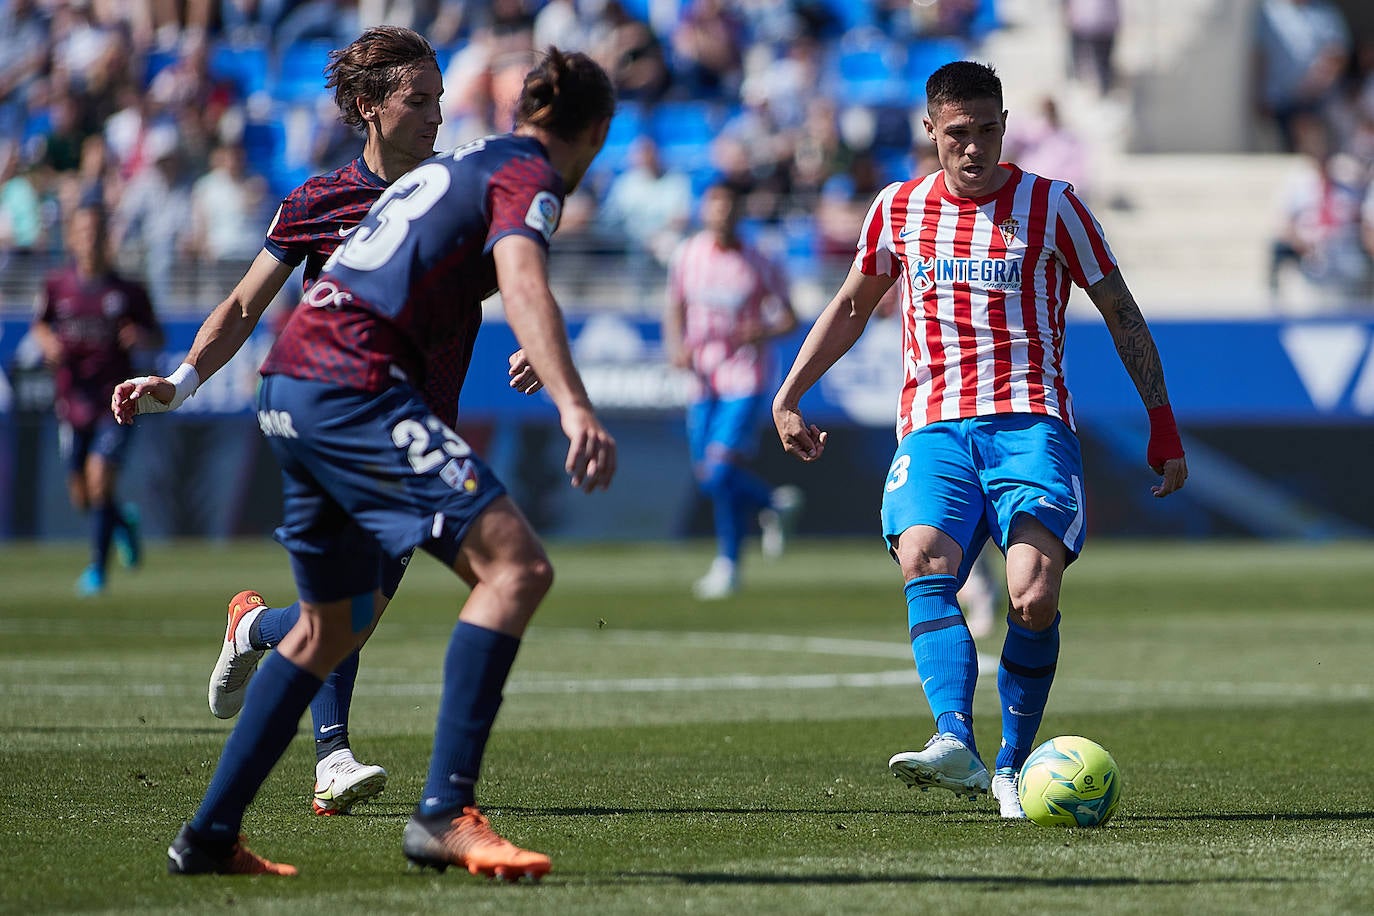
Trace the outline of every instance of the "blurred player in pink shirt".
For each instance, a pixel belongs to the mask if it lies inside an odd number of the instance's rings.
[[[687,411],[687,429],[693,467],[701,489],[712,500],[718,552],[708,573],[693,586],[698,599],[724,598],[738,589],[740,550],[748,517],[758,514],[765,555],[781,554],[785,535],[800,508],[801,491],[794,487],[771,488],[743,465],[755,448],[775,367],[769,341],[796,328],[797,321],[782,272],[768,258],[737,236],[741,202],[736,191],[721,183],[706,190],[701,206],[702,230],[685,240],[675,252],[670,267],[663,337],[666,353],[674,366],[692,370],[696,387]]]

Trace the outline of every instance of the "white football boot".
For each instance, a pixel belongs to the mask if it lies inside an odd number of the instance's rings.
[[[736,563],[724,557],[717,556],[705,576],[695,582],[692,590],[695,597],[703,601],[723,599],[732,595],[739,589],[739,578]]]
[[[327,816],[349,813],[352,807],[382,793],[386,787],[387,773],[381,766],[364,764],[354,759],[351,749],[345,748],[332,753],[317,763],[313,802],[312,806],[314,813]]]
[[[991,782],[990,792],[999,804],[1001,817],[1007,819],[1026,819],[1027,816],[1019,800],[1019,771],[1012,767],[997,768]]]
[[[804,505],[805,499],[803,492],[797,486],[785,485],[772,490],[770,506],[760,511],[758,517],[761,535],[760,543],[762,555],[769,558],[777,558],[783,555],[787,544],[795,532],[797,519]]]
[[[223,719],[234,718],[242,708],[248,684],[266,650],[252,649],[248,642],[248,632],[257,613],[265,608],[264,598],[255,591],[245,590],[235,595],[229,602],[226,635],[218,658],[209,680],[208,693],[209,708],[216,717]]]
[[[988,770],[981,761],[961,740],[948,732],[932,736],[923,750],[897,753],[889,761],[889,771],[910,788],[919,788],[925,791],[932,787],[945,789],[973,800],[988,791],[990,780]]]

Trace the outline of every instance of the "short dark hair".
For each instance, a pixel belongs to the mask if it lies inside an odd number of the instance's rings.
[[[979,99],[995,99],[1000,110],[1003,104],[1002,84],[993,67],[978,62],[962,60],[945,64],[932,73],[926,84],[927,111],[932,115],[946,104],[967,102]]]
[[[547,130],[561,139],[570,140],[592,123],[614,115],[616,104],[615,90],[605,70],[583,52],[564,53],[551,45],[542,60],[526,74],[515,112],[515,124],[526,124]]]
[[[360,131],[366,131],[366,125],[358,110],[357,101],[362,100],[379,105],[394,91],[404,77],[430,63],[438,69],[436,52],[424,37],[411,29],[397,26],[377,26],[366,30],[345,48],[329,52],[329,62],[325,68],[326,88],[333,89],[335,102],[345,123]]]

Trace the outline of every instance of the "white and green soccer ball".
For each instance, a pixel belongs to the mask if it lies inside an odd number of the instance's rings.
[[[1104,825],[1113,815],[1120,801],[1121,777],[1115,761],[1109,752],[1093,741],[1079,736],[1060,736],[1048,740],[1034,750],[1021,769],[1018,786],[1019,798],[1028,819],[1039,826],[1088,827]]]

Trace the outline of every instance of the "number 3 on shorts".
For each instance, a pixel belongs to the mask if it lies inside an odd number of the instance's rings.
[[[904,485],[907,481],[911,457],[907,455],[900,455],[890,469],[885,488],[887,492],[892,492]]]

